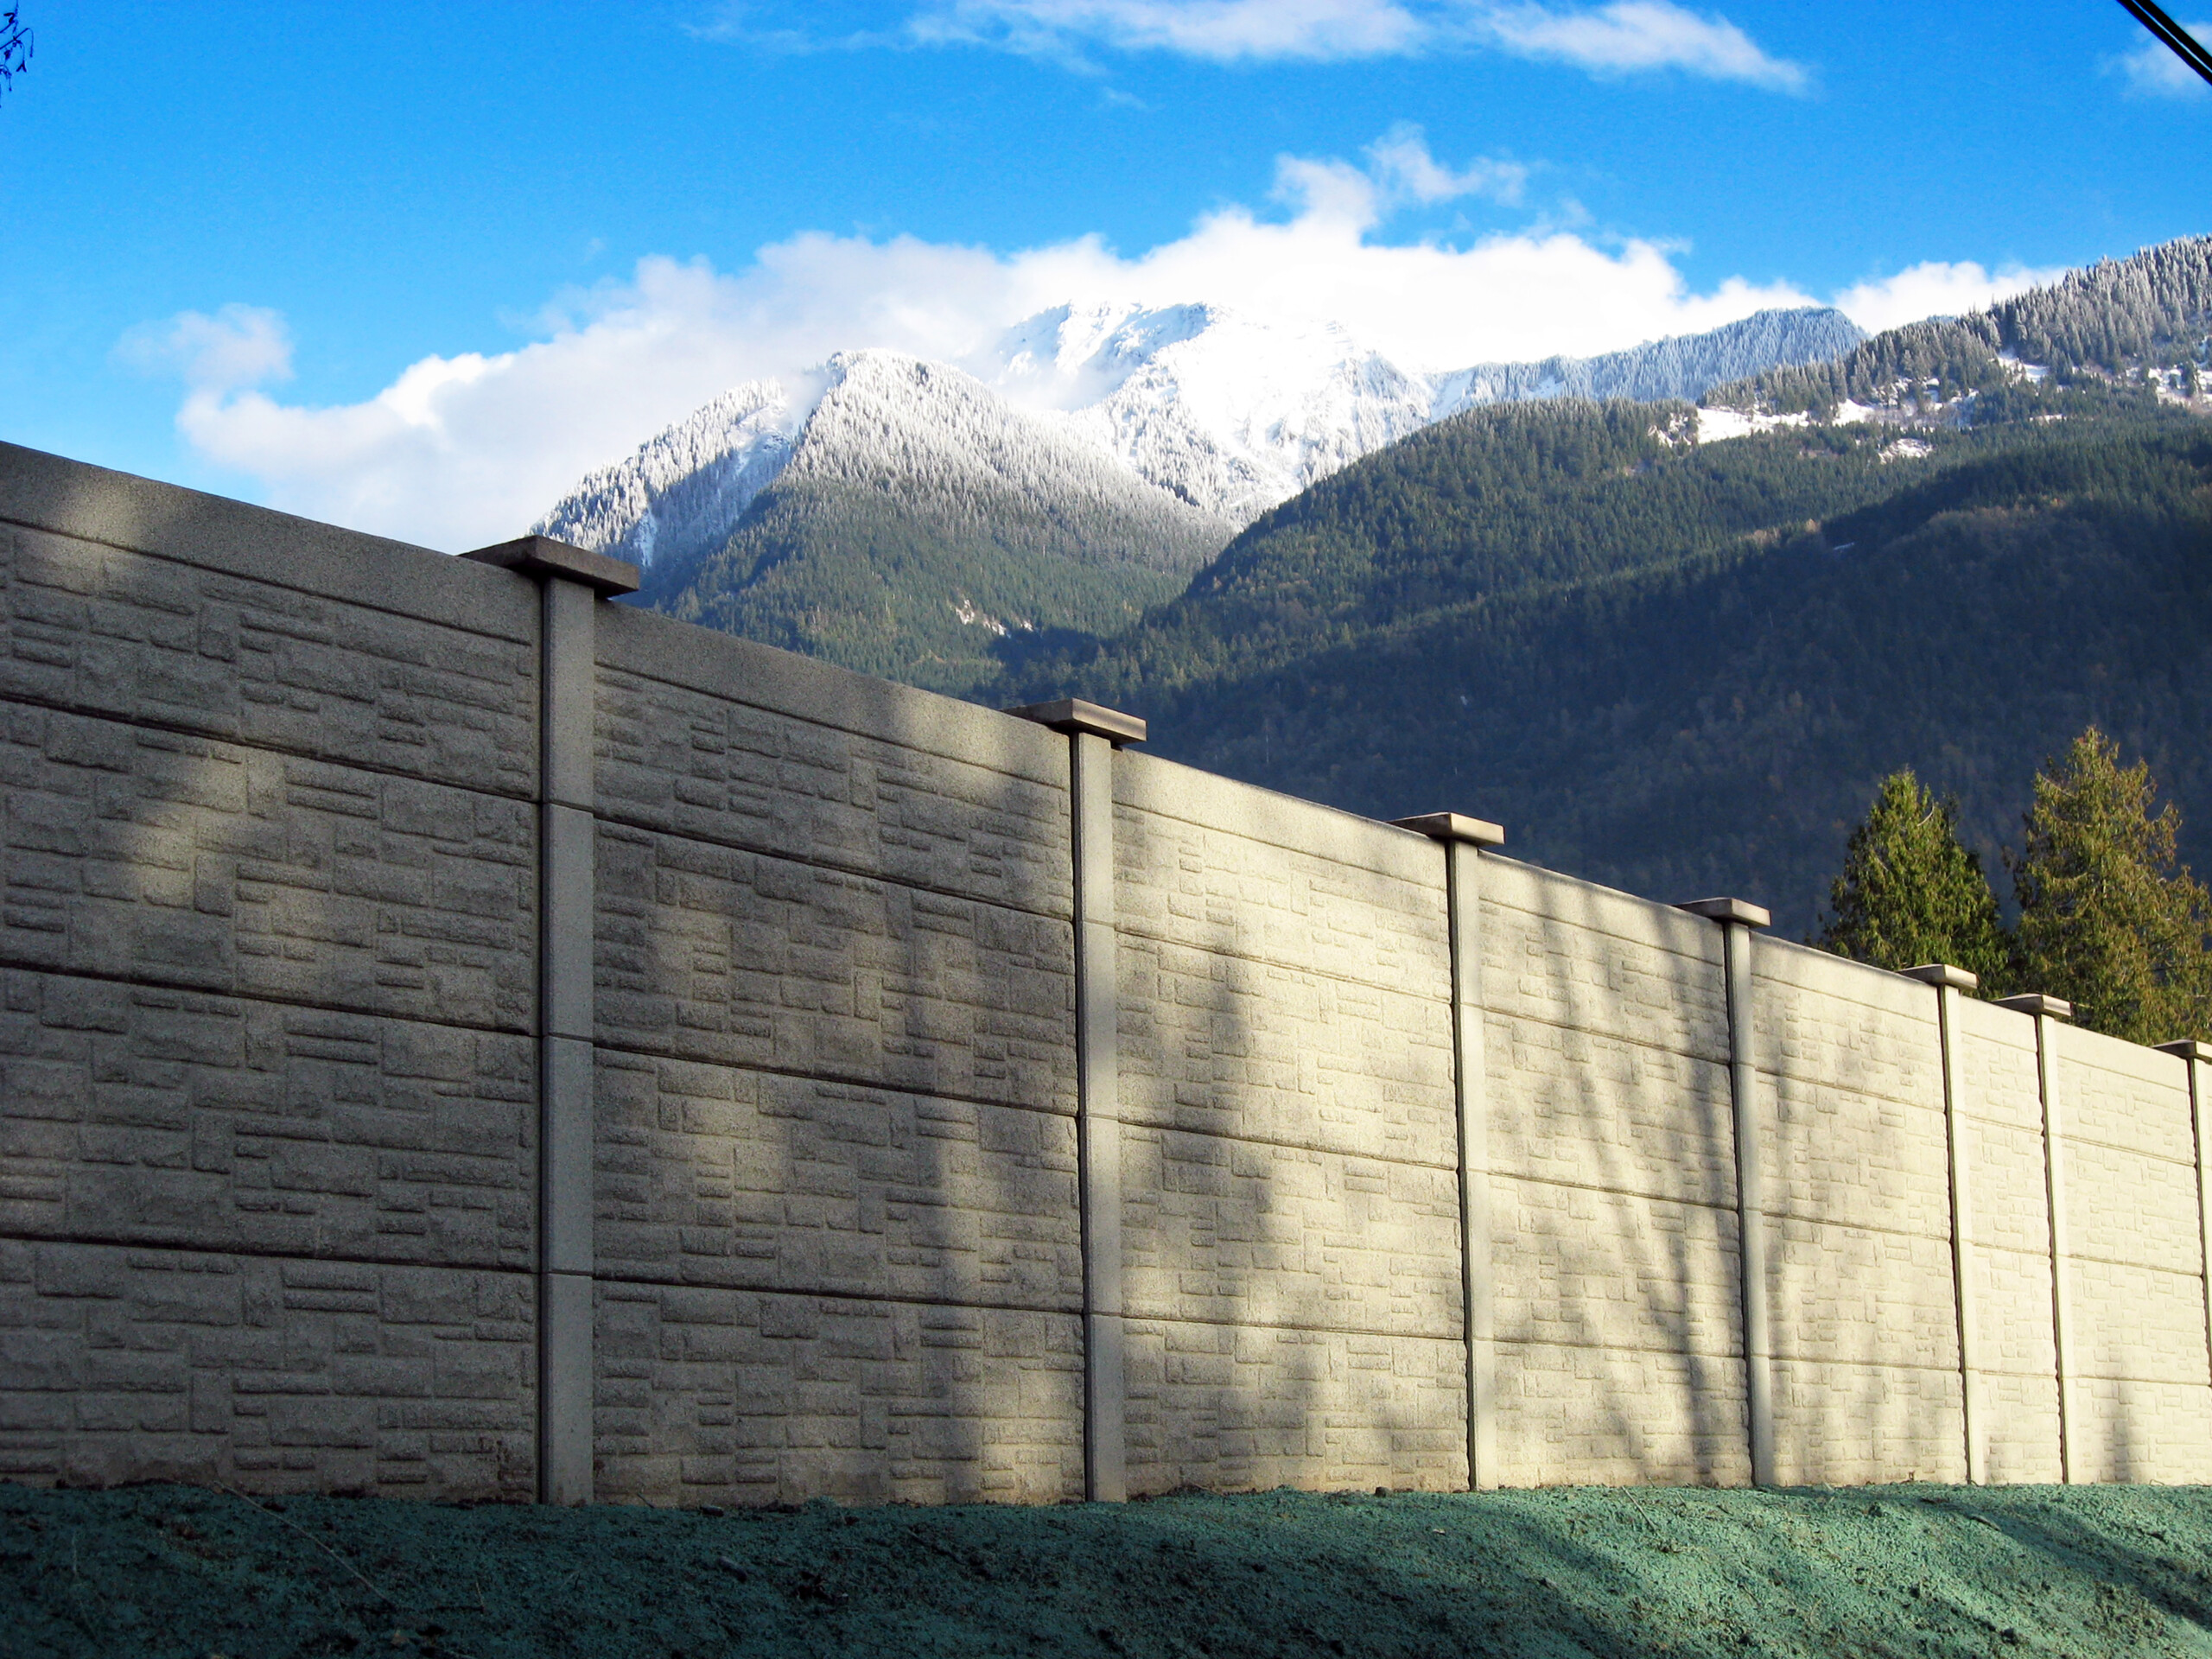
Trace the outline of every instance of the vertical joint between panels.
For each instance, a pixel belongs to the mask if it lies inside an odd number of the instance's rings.
[[[1961,1407],[1967,1480],[1974,1485],[1986,1483],[1986,1414],[1983,1408],[1978,1322],[1974,1304],[1975,1260],[1971,1238],[1973,1230],[1972,1194],[1962,1111],[1959,1047],[1955,1013],[1960,989],[1940,982],[1936,987],[1946,1141],[1955,1319],[1961,1390]]]
[[[1084,1304],[1084,1452],[1085,1497],[1092,1501],[1119,1502],[1128,1497],[1122,1235],[1122,1138],[1118,1094],[1118,963],[1114,900],[1112,744],[1098,733],[1070,733],[1070,775],[1074,891],[1078,1191]]]
[[[1764,1183],[1758,1121],[1751,1010],[1752,927],[1740,920],[1722,920],[1729,1042],[1732,1134],[1735,1143],[1738,1206],[1739,1271],[1745,1371],[1747,1434],[1753,1484],[1763,1487],[1777,1484]]]
[[[1445,844],[1461,1230],[1462,1316],[1465,1352],[1466,1457],[1468,1490],[1491,1490],[1498,1484],[1496,1422],[1494,1274],[1490,1183],[1485,1014],[1482,971],[1480,847],[1469,840],[1451,840]]]

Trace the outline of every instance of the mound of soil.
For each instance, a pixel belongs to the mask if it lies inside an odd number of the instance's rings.
[[[1911,1487],[1784,1491],[1579,1488],[1470,1495],[1186,1495],[1122,1506],[840,1509],[823,1503],[785,1512],[480,1507],[325,1497],[265,1500],[167,1484],[90,1492],[0,1485],[0,1655],[248,1659],[344,1654],[480,1659],[698,1659],[726,1655],[1471,1656],[2066,1656],[2212,1654],[2212,1489]]]

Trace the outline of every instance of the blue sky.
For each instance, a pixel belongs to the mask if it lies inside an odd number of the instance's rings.
[[[21,0],[37,55],[0,101],[0,277],[12,340],[0,363],[0,437],[452,548],[515,532],[569,483],[735,380],[798,368],[839,347],[883,344],[957,359],[1027,312],[1071,296],[1211,300],[1335,319],[1411,366],[1608,348],[1718,322],[1766,303],[1836,300],[1870,326],[1966,306],[2046,272],[2211,227],[2212,96],[2181,78],[2113,0],[1926,5],[1543,0],[912,0],[907,3],[755,3],[138,6]]]

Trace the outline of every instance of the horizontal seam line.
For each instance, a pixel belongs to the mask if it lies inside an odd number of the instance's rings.
[[[1421,1005],[1433,1005],[1448,1014],[1454,1002],[1447,973],[1437,995],[1427,995],[1332,969],[1292,963],[1275,957],[1255,955],[1214,944],[1196,943],[1140,928],[1118,920],[1114,924],[1118,939],[1142,940],[1194,951],[1212,957],[1248,963],[1255,965],[1388,993]]]
[[[499,800],[527,804],[539,804],[536,793],[512,791],[456,782],[369,760],[338,757],[138,714],[124,715],[85,704],[29,694],[10,693],[0,703],[38,709],[124,727],[188,737],[284,758],[293,758]]]
[[[1131,1117],[1125,1109],[1116,1120],[1122,1128],[1150,1130],[1163,1134],[1179,1134],[1227,1142],[1385,1163],[1398,1166],[1433,1170],[1449,1174],[1457,1173],[1458,1166],[1453,1162],[1433,1162],[1386,1154],[1348,1151],[1263,1137],[1241,1135],[1154,1122]]]
[[[1126,1322],[1200,1325],[1207,1328],[1294,1332],[1302,1333],[1368,1337],[1445,1344],[1458,1347],[1465,1345],[1465,1337],[1455,1332],[1439,1335],[1426,1332],[1396,1332],[1371,1328],[1200,1317],[1188,1314],[1166,1314],[1131,1312],[1126,1306],[1119,1316]]]
[[[1655,1053],[1665,1054],[1725,1070],[1732,1063],[1725,1054],[1718,1058],[1643,1038],[1614,1032],[1598,1032],[1532,1013],[1519,1012],[1491,1005],[1462,1001],[1464,1006],[1479,1008],[1486,1019],[1494,1018],[1508,1023],[1522,1021],[1554,1030],[1621,1044]],[[1508,1076],[1518,1075],[1509,1071]]]
[[[1334,856],[1242,830],[1229,829],[1163,808],[1126,799],[1116,791],[1109,791],[1109,804],[1115,809],[1180,824],[1255,846],[1268,847],[1336,868],[1349,868],[1396,882],[1418,891],[1437,893],[1440,909],[1445,888],[1441,880],[1432,888],[1424,879],[1361,863],[1348,863]],[[1334,817],[1344,817],[1380,828],[1399,828],[1389,823],[1255,785],[1243,785],[1292,802],[1295,807],[1316,809]],[[1240,781],[1186,767],[1210,780],[1236,783]],[[1156,754],[1146,757],[1178,766],[1183,765]],[[1423,837],[1432,848],[1435,843],[1433,838]]]
[[[2202,1283],[2205,1275],[2201,1268],[2170,1268],[2093,1255],[2075,1250],[2069,1250],[2063,1253],[2061,1260],[2067,1262],[2088,1262],[2190,1280]]]
[[[182,1243],[133,1239],[90,1233],[26,1234],[0,1230],[0,1240],[23,1244],[62,1244],[79,1247],[161,1251],[196,1255],[234,1255],[254,1259],[306,1263],[463,1273],[489,1273],[528,1279],[538,1275],[535,1266],[467,1263],[323,1254],[308,1255],[249,1243]]]
[[[537,638],[518,639],[399,609],[365,600],[342,597],[267,575],[245,575],[231,569],[199,563],[173,554],[111,541],[76,531],[62,530],[29,520],[0,517],[0,523],[94,546],[104,546],[136,556],[154,560],[169,566],[238,582],[264,585],[328,602],[353,606],[361,609],[478,638],[532,649],[540,645]],[[397,545],[445,558],[455,557],[402,543]],[[337,527],[317,524],[318,528],[329,529]]]
[[[703,1283],[656,1280],[595,1271],[589,1276],[594,1283],[659,1290],[718,1292],[733,1294],[782,1295],[821,1300],[908,1306],[957,1308],[969,1311],[1039,1313],[1080,1321],[1085,1313],[1080,1304],[1056,1306],[972,1300],[846,1289]]]
[[[473,1025],[415,1015],[368,1009],[354,1005],[279,997],[256,992],[178,984],[79,969],[67,969],[23,961],[0,951],[0,970],[39,974],[54,977],[118,985],[152,993],[215,998],[276,1008],[293,1008],[340,1014],[369,1020],[380,1020],[529,1041],[536,1040],[540,1033],[532,1030]]]
[[[635,818],[595,810],[591,814],[595,823],[610,824],[810,868],[879,882],[887,887],[899,887],[1072,925],[1072,915],[988,898],[831,861],[650,823]]]
[[[1761,1209],[1758,1213],[1764,1221],[1793,1222],[1828,1228],[1872,1233],[1887,1237],[1897,1237],[1941,1244],[1948,1248],[1953,1243],[1953,1234],[1948,1230],[1942,1234],[1916,1231],[1854,1220],[1842,1221],[1802,1212]]]
[[[594,680],[599,671],[632,676],[647,683],[796,722],[818,731],[839,733],[892,749],[922,753],[1056,791],[1065,798],[1072,793],[1071,786],[1015,772],[965,755],[885,737],[880,734],[823,721],[717,690],[705,690],[686,683],[656,675],[646,670],[607,662],[594,656]],[[640,605],[650,614],[664,617],[667,614]],[[986,713],[1001,712],[970,704]]]
[[[1901,1371],[1956,1377],[1961,1376],[1961,1367],[1957,1360],[1932,1363],[1872,1361],[1832,1357],[1808,1357],[1778,1353],[1769,1356],[1770,1363],[1802,1366],[1832,1366],[1872,1371]]]
[[[1739,1203],[1734,1199],[1709,1199],[1676,1197],[1592,1183],[1560,1179],[1549,1177],[1491,1169],[1481,1173],[1493,1179],[1512,1180],[1575,1191],[1581,1191],[1703,1209],[1732,1216],[1739,1213]]]
[[[2118,1152],[2176,1168],[2186,1169],[2195,1173],[2196,1166],[2195,1158],[2179,1159],[2104,1140],[2063,1132],[2057,1138],[2063,1142],[2078,1146],[2089,1146]]]
[[[1890,1103],[1910,1110],[1917,1110],[1938,1116],[1946,1115],[1940,1100],[1940,1088],[1936,1103],[1931,1104],[1919,1100],[1840,1083],[1796,1071],[1762,1065],[1754,1062],[1754,1071],[1758,1075],[1775,1079],[1810,1084],[1857,1096],[1860,1098]]]
[[[1739,1362],[1745,1357],[1741,1349],[1707,1350],[1629,1343],[1580,1341],[1536,1336],[1516,1336],[1491,1338],[1496,1344],[1522,1347],[1542,1347],[1568,1349],[1579,1351],[1622,1351],[1698,1360]]]
[[[1078,1109],[1071,1105],[1065,1109],[974,1096],[940,1089],[902,1084],[750,1062],[690,1057],[600,1039],[579,1039],[598,1050],[678,1065],[702,1065],[850,1088],[1030,1112],[1073,1120]]]

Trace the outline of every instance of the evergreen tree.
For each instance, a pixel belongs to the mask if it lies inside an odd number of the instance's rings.
[[[1884,779],[1865,819],[1850,836],[1843,869],[1830,887],[1830,918],[1815,943],[1840,956],[1895,969],[1930,963],[1948,963],[1980,976],[1985,995],[1999,987],[2009,962],[2009,948],[1993,892],[1974,854],[1956,836],[1956,803],[1938,800],[1907,767]]]
[[[2148,1043],[2212,1033],[2211,894],[2175,861],[2179,812],[2171,803],[2154,817],[2149,810],[2155,788],[2146,760],[2122,768],[2117,745],[2092,725],[2034,780],[2034,804],[2025,816],[2026,846],[2012,865],[2022,913],[2018,938],[2019,974],[2025,985],[2073,1001],[2079,1024],[2131,1040]]]

